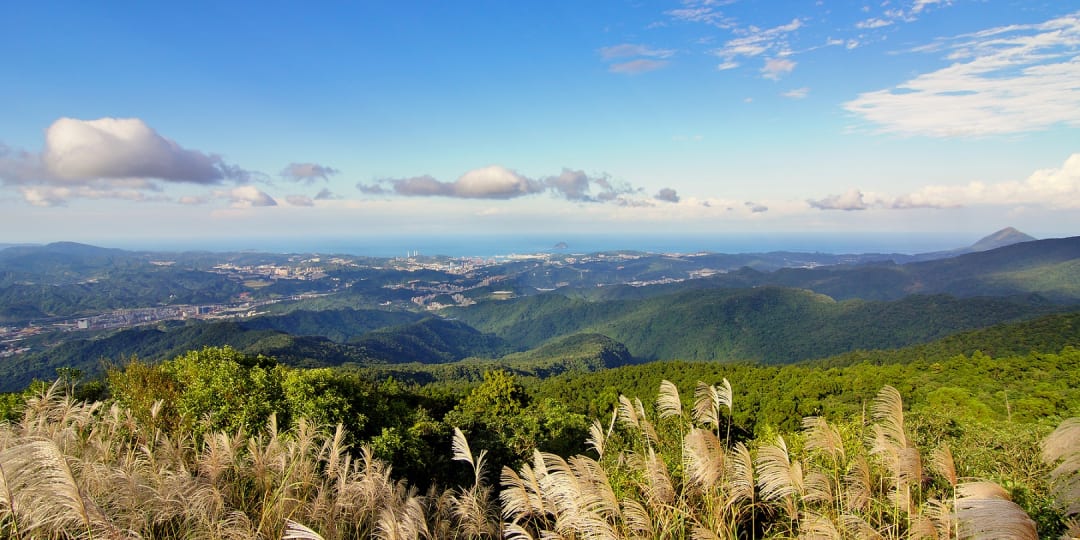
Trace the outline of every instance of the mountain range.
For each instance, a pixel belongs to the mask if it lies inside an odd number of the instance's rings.
[[[479,269],[473,276],[425,270],[349,267],[328,271],[325,279],[352,280],[353,286],[325,298],[285,304],[277,313],[230,321],[174,321],[98,334],[60,334],[41,339],[36,351],[0,360],[0,392],[21,388],[34,378],[50,379],[58,367],[76,367],[90,374],[134,356],[154,362],[205,346],[230,345],[246,352],[271,356],[294,366],[363,366],[421,381],[440,371],[473,378],[494,365],[529,374],[547,375],[567,370],[592,370],[661,359],[789,364],[867,350],[883,350],[929,343],[960,333],[1075,310],[1080,303],[1080,237],[1039,240],[1007,228],[947,257],[928,254],[905,263],[866,255],[856,263],[764,270],[747,266],[694,279],[667,280],[665,272],[679,266],[701,272],[727,256],[776,261],[782,256],[714,254],[683,258],[662,255],[596,256],[588,260],[508,263]],[[57,285],[0,285],[0,313],[44,309],[12,291],[39,291],[40,298],[60,298],[72,305],[96,305],[101,296],[122,306],[131,299],[99,285],[112,279],[130,295],[164,293],[186,299],[197,290],[207,299],[229,297],[245,290],[243,283],[203,269],[224,259],[247,262],[288,260],[286,256],[259,254],[187,254],[168,266],[150,264],[156,255],[63,243],[37,247],[15,247],[0,251],[0,269],[8,274],[33,275],[38,281],[57,280]],[[609,272],[622,273],[625,279],[660,278],[653,284],[568,285],[542,292],[526,284],[543,272],[597,276]],[[471,304],[445,308],[435,313],[403,308],[415,287],[468,287]],[[308,309],[357,302],[358,294],[394,305],[378,309],[347,307]],[[788,255],[787,264],[815,257],[811,254]],[[91,274],[100,276],[90,283],[70,283]],[[153,289],[159,279],[169,282],[164,291]]]

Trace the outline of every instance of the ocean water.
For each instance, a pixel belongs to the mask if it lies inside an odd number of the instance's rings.
[[[212,251],[230,251],[249,250],[279,253],[301,253],[342,254],[378,257],[400,257],[412,254],[463,257],[491,257],[514,254],[527,254],[547,252],[578,253],[625,250],[659,253],[691,253],[705,251],[720,253],[747,253],[777,251],[815,252],[839,254],[862,253],[899,253],[910,254],[946,250],[970,245],[979,239],[962,234],[898,233],[831,234],[777,234],[755,233],[756,234],[692,235],[538,235],[463,235],[279,238],[224,238],[167,242],[158,241],[151,245],[130,244],[108,246],[130,249],[149,249],[163,251],[207,250]],[[555,249],[559,243],[566,244],[566,249]]]

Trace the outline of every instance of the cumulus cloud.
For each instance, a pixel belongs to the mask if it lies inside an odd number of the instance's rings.
[[[900,210],[922,208],[955,208],[969,206],[1035,206],[1056,209],[1080,209],[1080,152],[1068,157],[1061,166],[1037,170],[1023,180],[989,183],[978,181],[953,185],[928,185],[911,192],[892,197],[878,194],[868,194],[856,188],[844,193],[806,202],[812,207],[824,210],[866,210],[871,208]]]
[[[764,65],[761,70],[764,78],[774,80],[778,80],[783,76],[792,72],[796,66],[796,62],[787,58],[771,58],[766,60]]]
[[[43,150],[38,153],[16,150],[0,144],[0,185],[15,186],[26,202],[38,206],[60,206],[73,199],[117,199],[135,201],[165,201],[173,199],[162,194],[164,184],[220,185],[229,180],[240,183],[260,178],[259,174],[226,162],[219,156],[185,148],[158,133],[138,118],[103,118],[92,121],[61,117],[46,129]],[[190,200],[182,199],[176,202],[191,204]]]
[[[384,179],[372,184],[358,183],[357,187],[362,193],[378,195],[390,194],[414,197],[444,197],[474,199],[511,199],[546,192],[554,194],[569,201],[582,202],[599,202],[616,201],[641,190],[623,183],[614,182],[605,176],[593,177],[580,170],[564,169],[559,175],[535,179],[527,177],[505,167],[494,165],[466,172],[455,181],[441,181],[429,175],[405,178]]]
[[[160,135],[138,118],[104,118],[93,120],[62,118],[52,124],[46,131],[45,147],[41,158],[46,168],[57,180],[68,181],[107,178],[150,178],[173,182],[186,182],[200,184],[216,184],[236,176],[241,172],[226,165],[219,156],[183,148],[173,141]]]
[[[230,201],[232,207],[239,208],[277,206],[276,200],[266,193],[251,185],[246,185],[237,187],[227,191],[217,192],[218,195]]]
[[[1044,130],[1056,125],[1080,126],[1080,56],[1080,11],[1037,24],[1006,26],[939,40],[913,50],[924,53],[941,52],[953,63],[947,67],[920,75],[893,88],[864,93],[844,105],[845,109],[885,132],[936,137],[972,137]],[[923,7],[934,2],[920,2]]]
[[[681,200],[675,189],[669,188],[662,188],[655,196],[654,194],[654,199],[673,203],[677,203]]]
[[[633,75],[658,70],[668,65],[668,61],[647,59],[637,59],[631,61],[612,64],[609,68],[609,72],[616,73]]]
[[[999,206],[1036,205],[1060,209],[1080,208],[1080,152],[1069,156],[1061,166],[1037,170],[1023,180],[994,183],[973,182],[963,185],[930,185],[896,198],[892,203],[892,207],[899,208],[933,207],[952,207],[972,205],[995,205]]]
[[[495,165],[473,170],[466,173],[453,182],[440,181],[429,175],[406,178],[380,180],[380,184],[357,184],[358,189],[368,194],[380,194],[390,192],[398,195],[411,196],[433,196],[484,199],[508,199],[543,191],[544,185],[503,167]]]
[[[516,172],[496,165],[470,171],[461,176],[454,184],[454,196],[469,198],[498,199],[508,199],[543,191],[544,187],[541,183],[522,176]]]
[[[857,189],[852,189],[843,194],[837,195],[831,195],[819,200],[808,200],[807,202],[811,207],[823,210],[842,210],[846,211],[865,210],[871,207],[864,199],[863,193]]]
[[[286,180],[308,184],[311,184],[319,180],[328,181],[330,176],[338,174],[338,170],[331,167],[312,163],[290,163],[279,175]]]
[[[287,195],[285,199],[288,204],[292,206],[310,207],[314,205],[313,199],[307,196],[303,195],[293,194],[295,195]]]

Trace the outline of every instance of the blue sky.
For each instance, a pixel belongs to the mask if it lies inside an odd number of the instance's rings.
[[[4,7],[5,76],[0,91],[0,242],[86,241],[101,244],[162,239],[290,238],[436,234],[639,233],[685,234],[897,232],[981,235],[1011,224],[1040,237],[1078,234],[1080,222],[1080,5],[1070,1],[918,0],[857,2],[689,1],[678,2],[419,2],[313,3],[9,2]]]

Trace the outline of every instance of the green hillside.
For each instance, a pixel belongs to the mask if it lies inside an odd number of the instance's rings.
[[[489,302],[451,311],[452,316],[523,347],[533,348],[553,338],[584,332],[602,334],[624,344],[637,359],[744,360],[768,363],[785,363],[828,356],[857,349],[892,348],[930,341],[956,332],[1037,316],[1058,309],[1035,298],[1007,299],[979,298],[962,299],[942,295],[909,297],[892,302],[838,301],[810,291],[775,287],[747,289],[702,289],[637,300],[590,302],[551,294],[499,302]]]
[[[463,323],[434,317],[429,317],[418,322],[406,325],[381,329],[366,334],[350,343],[367,351],[374,357],[382,359],[389,363],[448,363],[472,356],[490,358],[495,358],[513,351],[513,347],[501,338],[490,334],[485,334]]]

